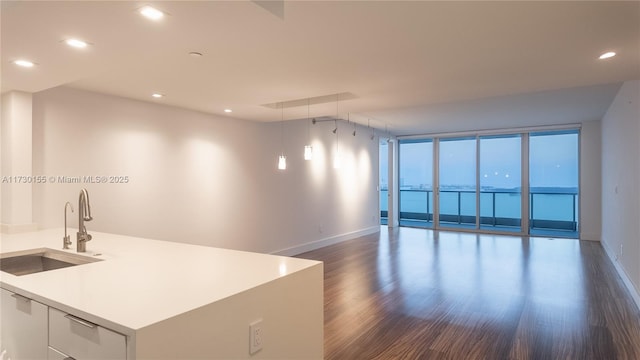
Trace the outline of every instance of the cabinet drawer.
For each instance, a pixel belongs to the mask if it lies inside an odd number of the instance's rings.
[[[47,360],[68,360],[69,358],[67,355],[60,352],[54,349],[55,348],[48,347],[48,355]]]
[[[1,288],[0,301],[0,312],[2,316],[0,323],[1,328],[0,333],[0,352],[6,351],[5,359],[42,359],[46,358],[47,346],[47,306],[30,299]]]
[[[126,359],[126,337],[120,334],[53,308],[49,308],[49,346],[69,356],[79,360],[100,359],[117,359],[122,360]]]

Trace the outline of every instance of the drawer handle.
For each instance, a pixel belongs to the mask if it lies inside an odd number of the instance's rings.
[[[76,360],[72,357],[66,357],[62,360]]]
[[[30,302],[32,300],[24,296],[17,294],[14,293],[10,295],[18,300],[21,300],[26,302]]]
[[[74,322],[89,328],[93,328],[92,329],[97,327],[97,325],[82,319],[81,319],[69,314],[68,314],[64,317]]]

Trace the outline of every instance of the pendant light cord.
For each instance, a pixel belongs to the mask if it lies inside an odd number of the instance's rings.
[[[336,117],[334,120],[335,127],[336,131],[335,130],[336,138],[336,156],[338,156],[339,148],[339,144],[338,146],[339,141],[338,136],[338,129],[337,120],[339,116],[339,106],[338,108],[339,102],[339,94],[336,94]]]
[[[308,97],[308,144],[310,145],[311,140],[310,137],[310,131],[311,127],[310,120],[310,100]]]
[[[283,118],[284,108],[283,103],[281,103],[281,155],[284,155],[284,116]]]
[[[336,136],[336,155],[338,152],[339,148],[338,133],[337,128],[338,130],[337,119],[334,119],[334,122],[336,130],[335,134]]]

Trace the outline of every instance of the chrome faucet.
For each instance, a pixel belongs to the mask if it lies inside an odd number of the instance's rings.
[[[80,192],[79,197],[78,210],[79,216],[77,238],[77,252],[86,252],[86,242],[91,240],[92,236],[88,234],[86,228],[84,224],[85,221],[91,221],[92,219],[88,193],[84,187]]]
[[[69,206],[73,214],[74,210],[71,204],[72,203],[66,202],[64,209],[64,232],[63,245],[63,249],[67,249],[71,248],[69,247],[72,243],[68,234],[67,236],[67,209]]]

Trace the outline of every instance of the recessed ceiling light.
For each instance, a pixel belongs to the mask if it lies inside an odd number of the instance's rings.
[[[163,18],[165,14],[161,11],[150,6],[143,6],[139,11],[142,15],[152,20],[158,20]]]
[[[606,52],[599,56],[599,59],[607,59],[615,56],[617,54],[614,52]]]
[[[156,93],[152,94],[152,97],[156,98],[160,98],[164,97],[164,95],[159,93]]]
[[[29,68],[34,67],[35,63],[32,62],[27,60],[21,59],[17,60],[15,60],[14,63],[15,64],[22,67],[26,67]]]
[[[65,40],[65,43],[70,46],[72,47],[79,48],[86,48],[88,45],[88,43],[84,41],[77,39],[71,38],[73,39],[69,39]]]
[[[233,111],[230,109],[224,109],[224,112],[226,113],[230,113]]]

